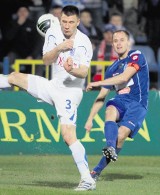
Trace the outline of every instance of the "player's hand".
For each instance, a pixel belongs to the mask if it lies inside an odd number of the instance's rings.
[[[63,65],[64,68],[68,73],[72,71],[71,70],[73,69],[73,59],[70,57],[68,57],[66,61]]]
[[[92,90],[93,87],[97,87],[101,85],[100,84],[99,82],[92,82],[88,84],[86,88],[86,90],[87,92],[91,90]]]
[[[65,51],[69,50],[73,48],[73,45],[74,43],[72,39],[66,39],[66,40],[57,46],[60,52],[61,51]]]
[[[86,125],[85,123],[85,128],[87,132],[91,132],[89,131],[91,130],[93,125],[92,120],[87,120]]]

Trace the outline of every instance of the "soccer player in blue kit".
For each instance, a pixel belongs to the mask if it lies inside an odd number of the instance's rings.
[[[149,83],[149,76],[148,65],[146,60],[143,54],[138,50],[130,50],[129,43],[129,35],[127,31],[122,30],[118,30],[113,33],[113,46],[119,57],[106,71],[105,75],[105,79],[103,81],[93,82],[89,83],[85,91],[90,91],[93,87],[102,87],[91,109],[89,116],[85,125],[85,129],[89,131],[91,130],[94,117],[102,107],[104,103],[106,97],[112,88],[116,90],[116,96],[108,101],[106,105],[105,121],[104,132],[106,140],[106,146],[102,149],[103,156],[96,167],[91,171],[91,175],[96,181],[104,168],[112,161],[116,161],[118,158],[118,154],[120,151],[126,138],[128,137],[133,138],[137,133],[140,128],[145,117],[147,112],[148,99]]]

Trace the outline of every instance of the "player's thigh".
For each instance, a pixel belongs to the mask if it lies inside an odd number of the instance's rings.
[[[56,92],[54,88],[55,87],[51,85],[49,80],[45,78],[38,76],[29,74],[28,77],[28,85],[27,92],[33,96],[34,97],[43,101],[52,105],[53,105],[53,100],[50,93],[52,90],[55,94]]]
[[[128,108],[125,113],[123,117],[123,118],[119,124],[120,126],[124,126],[129,128],[131,131],[130,135],[128,136],[132,138],[136,135],[136,134],[142,125],[143,121],[145,118],[147,111],[142,105],[138,102],[133,101],[128,107]]]
[[[81,89],[58,89],[58,92],[54,102],[55,102],[55,106],[57,111],[57,113],[60,119],[61,124],[67,124],[76,125],[77,115],[77,109],[82,99],[83,94]]]

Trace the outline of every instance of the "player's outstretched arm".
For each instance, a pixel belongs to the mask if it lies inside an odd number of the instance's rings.
[[[127,67],[123,73],[113,77],[106,79],[102,81],[92,82],[87,85],[86,90],[87,91],[92,90],[93,87],[96,87],[108,85],[115,85],[122,84],[128,82],[131,78],[137,71],[134,67]]]
[[[105,97],[109,94],[110,90],[105,88],[102,88],[99,93],[94,103],[93,102],[92,109],[91,107],[90,113],[86,122],[85,127],[86,131],[90,132],[89,131],[91,130],[93,123],[94,122],[92,122],[95,116],[99,111],[102,107],[104,105]]]

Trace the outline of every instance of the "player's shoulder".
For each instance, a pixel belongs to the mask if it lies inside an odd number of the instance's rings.
[[[136,50],[130,50],[128,54],[128,57],[132,59],[132,60],[136,60],[144,58],[144,56],[142,52],[141,51],[137,49],[138,50],[134,49]]]
[[[130,50],[128,54],[129,57],[131,57],[135,55],[142,56],[143,55],[141,51],[137,49],[137,51],[135,48],[134,50]]]
[[[91,42],[88,36],[82,32],[78,29],[77,30],[77,39],[79,39],[79,41],[83,41],[85,44],[85,42],[90,43],[91,43]]]
[[[46,30],[46,35],[53,34],[54,34],[54,32],[52,28],[48,28],[47,32]]]
[[[57,28],[56,30],[52,28],[50,28],[46,31],[46,35],[44,36],[50,36],[59,37],[63,37],[63,35],[61,29]]]

